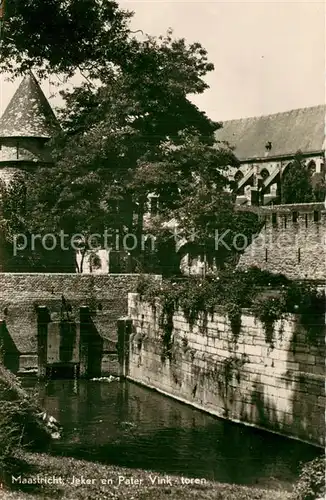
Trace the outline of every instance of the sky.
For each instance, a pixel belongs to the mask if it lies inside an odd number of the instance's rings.
[[[154,35],[164,34],[169,27],[173,28],[176,37],[183,37],[190,43],[198,41],[207,49],[210,62],[214,63],[216,69],[205,78],[210,87],[203,95],[191,96],[196,105],[215,120],[225,120],[280,112],[302,107],[312,106],[325,103],[325,3],[310,1],[238,1],[228,0],[223,2],[218,0],[206,1],[124,0],[120,2],[121,7],[135,12],[132,27]],[[0,74],[0,111],[3,112],[19,82],[9,83],[5,81],[5,76]],[[57,89],[46,82],[42,86],[47,97]],[[49,101],[54,106],[59,103],[58,98],[54,98]]]

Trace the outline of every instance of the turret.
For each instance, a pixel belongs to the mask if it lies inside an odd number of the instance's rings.
[[[0,120],[0,178],[7,183],[11,180],[13,176],[16,172],[30,170],[34,169],[36,165],[44,164],[45,165],[51,164],[51,158],[46,144],[59,129],[59,124],[45,96],[32,72],[29,72],[24,78],[7,107]]]
[[[28,72],[25,76],[0,119],[0,181],[8,185],[17,173],[25,175],[34,171],[37,166],[52,166],[53,162],[49,151],[48,142],[60,129],[58,122],[46,98],[32,72]],[[47,272],[74,272],[74,257],[67,253],[56,251],[47,253],[47,258],[32,264],[28,258],[24,259],[22,255],[15,256],[11,245],[2,233],[4,228],[0,227],[0,272],[39,272],[46,268]]]

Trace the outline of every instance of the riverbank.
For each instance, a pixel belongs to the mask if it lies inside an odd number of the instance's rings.
[[[186,441],[185,449],[178,433],[165,437],[162,432],[154,442],[145,441],[146,446],[134,431],[139,425],[139,431],[151,429],[152,435],[156,414],[164,415],[164,420],[157,425],[158,430],[171,428],[171,417],[175,423],[178,414],[186,436],[189,420],[186,408],[179,414],[169,399],[160,399],[152,393],[140,393],[144,390],[133,384],[97,384],[80,381],[77,392],[61,380],[62,399],[55,399],[50,406],[44,405],[45,399],[40,400],[38,393],[25,389],[20,380],[0,366],[0,499],[9,500],[125,500],[172,500],[176,499],[229,500],[292,500],[293,496],[289,492],[293,481],[283,481],[284,477],[273,473],[273,468],[269,468],[267,476],[262,469],[262,460],[251,465],[258,474],[244,474],[242,469],[250,464],[250,455],[245,458],[233,440],[237,428],[222,427],[218,433],[214,432],[216,421],[207,423],[204,414],[191,414],[191,429],[209,428],[209,439],[218,440],[222,453],[210,456],[206,433],[200,433],[197,440]],[[65,405],[69,411],[68,400],[76,411],[59,414],[64,418],[68,437],[72,430],[78,446],[65,451],[66,456],[62,458],[63,448],[53,446],[51,455],[47,453],[49,438],[53,436],[51,419],[46,412]],[[170,475],[148,471],[165,453],[164,445],[179,437],[178,448],[172,447],[167,460],[175,460],[179,450],[183,450],[174,470]],[[146,412],[140,412],[137,419],[131,411],[130,401],[142,401],[142,396],[146,404]],[[209,477],[219,479],[219,483],[202,478],[207,470],[203,465],[205,454],[209,456],[210,471],[214,472]],[[266,435],[264,445],[269,451],[269,467],[276,462],[278,455],[274,456]],[[93,446],[101,450],[97,455],[89,457],[85,453]],[[83,407],[97,409],[91,416],[86,414],[84,421]],[[244,447],[250,449],[244,431],[241,436]],[[128,414],[121,411],[126,408],[118,404],[121,400],[128,403]],[[225,453],[225,438],[232,449],[232,454]],[[233,480],[255,486],[249,487],[231,484]],[[175,474],[194,476],[198,472],[199,477],[193,480]],[[112,436],[112,442],[101,447],[107,436]],[[194,456],[197,449],[204,450],[198,459]],[[121,421],[122,414],[129,416],[130,421]],[[103,465],[100,461],[104,459],[105,463],[112,462],[120,465]],[[57,389],[52,385],[52,394],[61,394]],[[126,444],[125,448],[119,447],[119,438]],[[106,420],[109,406],[111,410],[110,419]],[[80,422],[86,422],[87,426],[81,427]],[[86,461],[69,457],[78,456]],[[120,413],[114,414],[114,409],[118,409]],[[80,440],[85,434],[88,439]],[[162,467],[163,471],[172,469]],[[191,457],[196,458],[192,464]],[[304,498],[296,496],[296,500]]]
[[[23,445],[28,444],[37,448],[37,451],[43,451],[45,446],[54,438],[60,438],[59,425],[53,417],[47,415],[38,404],[34,396],[26,391],[22,386],[20,380],[0,363],[0,441],[1,445],[0,452],[0,464],[6,457],[11,455],[12,450]],[[0,481],[1,479],[1,470],[0,472]]]
[[[265,490],[249,487],[217,483],[198,478],[194,478],[191,485],[190,478],[160,474],[155,472],[112,466],[65,457],[56,457],[45,454],[25,453],[16,458],[21,468],[17,468],[12,476],[12,490],[3,488],[0,492],[1,499],[8,500],[49,500],[53,499],[72,500],[135,500],[189,500],[195,499],[204,500],[292,500],[291,493],[281,490]],[[33,482],[37,484],[27,484]]]

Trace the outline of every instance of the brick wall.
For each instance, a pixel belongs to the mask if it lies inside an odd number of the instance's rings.
[[[127,314],[127,300],[128,292],[135,291],[138,278],[137,274],[103,275],[53,274],[30,274],[0,273],[0,319],[5,321],[7,330],[14,345],[20,354],[20,371],[37,368],[37,321],[36,306],[47,306],[54,321],[59,320],[62,303],[62,297],[72,307],[71,317],[79,322],[79,309],[82,305],[95,307],[96,311],[93,321],[97,331],[104,340],[103,351],[114,351],[117,338],[116,323],[118,318]]]
[[[268,208],[259,207],[258,212],[265,222],[264,227],[259,235],[246,250],[240,259],[239,266],[244,267],[257,266],[262,269],[284,274],[292,279],[305,279],[326,280],[326,247],[325,243],[326,233],[326,210],[324,204],[291,205],[276,206]]]
[[[218,309],[213,316],[201,316],[191,328],[181,311],[173,314],[173,345],[170,357],[163,354],[162,330],[159,325],[160,310],[142,302],[137,294],[129,294],[129,316],[133,322],[133,332],[130,337],[129,378],[215,415],[262,428],[323,446],[325,419],[324,415],[325,401],[324,376],[325,368],[325,333],[322,327],[313,332],[304,328],[297,317],[291,315],[287,319],[276,323],[274,331],[274,347],[267,341],[264,326],[248,311],[243,311],[241,332],[236,338],[223,311]]]

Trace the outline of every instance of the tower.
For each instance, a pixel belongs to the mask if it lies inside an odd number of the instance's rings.
[[[49,140],[59,129],[59,125],[50,105],[47,100],[32,72],[28,72],[25,76],[0,119],[0,178],[7,184],[17,172],[24,172],[33,170],[37,165],[44,164],[44,165],[52,163],[48,150],[46,146]]]
[[[24,175],[31,173],[39,166],[49,166],[53,164],[48,146],[49,140],[59,131],[60,127],[51,107],[32,72],[28,72],[25,76],[0,119],[0,181],[8,186],[16,174],[20,173]],[[58,258],[55,252],[48,253],[49,262],[42,261],[38,264],[31,264],[23,258],[19,259],[13,256],[12,246],[8,245],[6,239],[2,234],[2,228],[0,228],[0,271],[17,272],[39,272],[45,269],[50,272],[62,272],[66,267],[65,255]],[[69,273],[71,268],[69,255]]]

